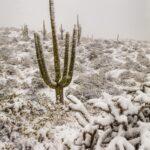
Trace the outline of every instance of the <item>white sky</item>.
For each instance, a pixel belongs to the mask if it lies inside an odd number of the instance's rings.
[[[92,35],[97,38],[116,38],[117,34],[119,34],[121,38],[128,38],[146,40],[150,40],[150,0],[54,0],[55,2],[56,19],[57,23],[57,28],[62,23],[66,30],[69,30],[76,22],[76,14],[80,14],[80,21],[83,28],[83,32],[85,36],[89,35],[90,36]],[[0,0],[0,26],[15,26],[19,27],[25,23],[29,25],[29,28],[33,29],[38,30],[42,28],[42,20],[44,19],[46,21],[46,25],[50,30],[49,22],[48,0]]]

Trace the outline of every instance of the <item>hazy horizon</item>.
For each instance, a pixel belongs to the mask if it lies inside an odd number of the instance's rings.
[[[55,0],[56,22],[58,31],[61,23],[66,30],[70,30],[76,22],[76,15],[79,14],[84,36],[92,36],[92,35],[96,38],[116,38],[119,33],[120,38],[124,38],[142,40],[150,40],[150,1],[148,0],[89,0]],[[0,0],[0,21],[1,19],[0,26],[3,27],[19,27],[27,23],[30,29],[38,30],[42,29],[42,23],[45,19],[47,31],[50,29],[49,23],[49,19],[48,0],[12,0],[14,1],[6,0]]]

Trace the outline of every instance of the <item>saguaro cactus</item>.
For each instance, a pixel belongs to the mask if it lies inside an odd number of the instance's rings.
[[[34,34],[36,51],[37,57],[38,62],[40,71],[43,79],[47,85],[51,88],[55,89],[56,95],[56,101],[59,102],[63,103],[64,102],[63,93],[63,89],[69,85],[72,79],[74,66],[75,58],[76,42],[77,44],[76,33],[76,28],[74,28],[73,32],[72,41],[71,52],[69,52],[70,45],[69,38],[70,40],[70,36],[68,32],[66,33],[65,42],[64,64],[64,68],[62,73],[61,74],[60,64],[59,53],[57,36],[56,31],[55,21],[54,8],[54,4],[53,0],[49,0],[50,16],[51,23],[52,37],[53,48],[54,60],[55,75],[55,79],[53,82],[50,78],[46,67],[44,58],[43,53],[42,46],[41,44],[39,35],[36,33]]]
[[[47,40],[47,33],[45,25],[45,21],[43,19],[43,40]]]
[[[78,39],[77,42],[79,46],[81,42],[81,36],[82,28],[79,22],[79,15],[77,15],[77,33]]]
[[[64,38],[64,30],[62,26],[62,23],[60,29],[61,36],[61,40],[65,39]]]
[[[26,41],[29,39],[28,30],[28,26],[26,25],[25,24],[22,28],[22,32],[23,40],[27,40]]]

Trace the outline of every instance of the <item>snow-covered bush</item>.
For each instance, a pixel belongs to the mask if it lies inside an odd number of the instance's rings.
[[[95,51],[91,51],[89,55],[88,54],[88,59],[91,61],[98,58],[98,56]]]
[[[76,148],[78,150],[90,150],[88,149],[97,150],[146,150],[150,149],[150,145],[147,141],[149,140],[150,136],[150,95],[141,91],[137,91],[134,96],[129,95],[125,94],[122,96],[112,96],[106,93],[103,93],[103,97],[98,99],[92,99],[88,101],[88,104],[92,105],[94,109],[99,109],[100,111],[99,115],[94,115],[89,112],[82,102],[75,97],[71,95],[68,96],[68,98],[71,102],[69,106],[71,110],[76,112],[75,116],[79,124],[81,125],[82,129],[72,144],[68,144],[68,141],[64,142],[64,146],[72,149]]]
[[[5,149],[12,150],[12,149],[19,150],[19,149],[26,150],[58,150],[59,145],[58,144],[62,145],[58,137],[57,139],[54,135],[53,136],[54,132],[53,126],[57,126],[56,125],[60,126],[65,123],[67,115],[62,105],[53,105],[53,103],[50,103],[49,99],[45,97],[44,98],[42,94],[40,97],[39,95],[37,100],[32,101],[31,99],[27,100],[25,97],[20,95],[14,98],[9,98],[0,103],[0,112],[1,110],[0,117],[0,150],[7,150]]]
[[[4,72],[5,70],[6,75],[12,75],[12,76],[17,74],[16,71],[15,67],[12,65],[8,65],[7,67],[6,65]]]
[[[137,60],[141,65],[149,67],[150,66],[150,62],[148,57],[145,56],[147,55],[143,52],[139,52],[137,56]]]
[[[33,76],[32,81],[31,83],[34,88],[37,89],[45,88],[46,87],[45,84],[41,78],[34,77]]]
[[[113,81],[112,83],[108,81],[108,80],[105,76],[105,69],[101,69],[102,72],[100,74],[100,72],[88,74],[80,74],[73,82],[76,84],[77,88],[73,89],[74,88],[70,88],[66,91],[69,93],[71,93],[78,98],[81,98],[81,96],[83,100],[87,100],[92,98],[96,98],[100,97],[102,91],[105,90],[109,93],[115,95],[117,95],[121,93],[122,91],[114,86]]]
[[[112,62],[112,58],[109,56],[104,55],[100,57],[101,58],[95,59],[95,60],[92,65],[92,66],[95,70],[101,68],[108,66],[112,67],[111,66]]]
[[[143,72],[147,72],[147,71],[146,67],[142,65],[138,62],[136,62],[132,60],[129,58],[127,58],[126,61],[125,65],[124,63],[124,68],[128,70],[132,70],[131,69],[135,71]]]

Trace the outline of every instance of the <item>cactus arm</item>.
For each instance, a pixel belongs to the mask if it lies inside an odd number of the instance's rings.
[[[79,40],[79,44],[80,42],[82,29],[81,25],[79,25],[79,36],[78,34],[79,38],[78,36]]]
[[[73,76],[73,72],[75,59],[75,53],[77,41],[77,34],[76,29],[75,27],[73,31],[72,44],[71,56],[69,68],[69,72],[68,75],[72,77]]]
[[[55,88],[57,84],[54,82],[50,80],[47,70],[45,63],[44,57],[41,44],[39,35],[36,33],[34,35],[35,43],[36,53],[39,66],[40,72],[45,83],[51,88]]]
[[[65,83],[68,72],[69,56],[68,58],[69,52],[69,40],[70,36],[68,32],[66,33],[65,44],[65,48],[64,61],[64,67],[62,79],[60,81],[60,85]]]
[[[73,33],[72,42],[72,46],[70,59],[68,72],[65,84],[63,86],[65,87],[69,85],[72,79],[74,67],[75,57],[75,53],[77,42],[77,33],[76,28],[74,28]]]
[[[61,40],[63,40],[63,36],[64,30],[62,26],[62,25],[61,23],[60,30],[61,36]]]
[[[46,35],[47,33],[45,25],[45,21],[43,19],[43,40],[46,40]]]
[[[54,64],[56,76],[55,77],[55,81],[58,82],[59,82],[59,81],[61,77],[60,65],[60,61],[58,51],[57,34],[56,36],[55,20],[54,8],[54,4],[53,0],[49,0],[49,4],[50,16],[51,23],[52,35],[53,46],[54,58]]]
[[[80,24],[79,23],[79,15],[77,15],[77,26],[78,28]]]
[[[77,42],[79,46],[81,37],[82,28],[79,21],[79,15],[77,15],[77,26],[78,33],[77,37],[78,35],[78,40],[77,41],[79,42]]]
[[[66,33],[65,47],[65,53],[64,60],[64,64],[63,77],[67,77],[66,76],[68,72],[68,65],[69,61],[68,63],[69,59],[68,61],[69,57],[68,58],[69,49],[69,40],[70,36],[69,33]]]
[[[62,24],[61,25],[60,30],[63,34],[64,30]]]

